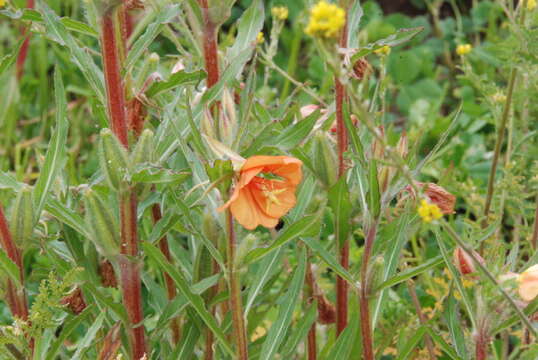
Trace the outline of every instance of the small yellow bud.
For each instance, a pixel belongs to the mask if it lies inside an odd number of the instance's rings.
[[[537,4],[537,1],[535,0],[527,0],[526,7],[528,11],[532,11],[536,8]]]
[[[283,21],[287,19],[289,14],[288,8],[285,6],[276,6],[272,8],[271,11],[272,16],[279,20]]]
[[[492,97],[493,101],[497,103],[504,103],[506,100],[506,95],[503,94],[499,92],[499,93],[494,94]]]
[[[472,45],[470,44],[459,44],[456,49],[456,53],[461,56],[463,56],[471,52],[472,50]]]
[[[264,33],[263,32],[259,32],[256,39],[257,44],[263,44],[265,41]]]
[[[306,34],[314,37],[329,38],[333,38],[337,36],[346,23],[346,15],[345,10],[336,5],[329,3],[324,0],[321,0],[310,9],[310,17],[309,22],[305,30]]]
[[[374,49],[374,54],[375,53],[381,56],[388,55],[390,54],[391,50],[390,46],[386,45],[383,46],[375,50]]]

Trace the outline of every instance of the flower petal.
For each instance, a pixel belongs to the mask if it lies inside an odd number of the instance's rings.
[[[246,186],[239,190],[236,199],[231,204],[230,209],[235,219],[244,227],[249,230],[254,230],[259,224],[270,228],[275,227],[278,223],[278,219],[271,218],[261,210],[253,195],[251,186]]]

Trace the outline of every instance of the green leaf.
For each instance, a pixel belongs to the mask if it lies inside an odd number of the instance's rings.
[[[426,332],[426,327],[424,326],[420,326],[417,330],[412,332],[413,335],[411,337],[403,346],[400,350],[398,355],[397,360],[403,360],[408,358],[411,353],[416,347],[423,337]]]
[[[245,306],[245,316],[248,314],[253,304],[256,297],[263,288],[267,282],[279,268],[280,270],[281,263],[280,261],[282,257],[283,251],[281,247],[275,251],[271,254],[263,259],[260,263],[258,269],[249,289]]]
[[[0,61],[0,76],[11,67],[14,63],[18,55],[24,40],[20,40],[18,44],[13,52],[4,56]]]
[[[69,226],[75,230],[86,238],[91,238],[91,233],[87,227],[85,222],[83,218],[72,209],[67,208],[63,203],[56,199],[52,198],[46,203],[45,210],[61,222]]]
[[[218,325],[218,324],[211,314],[205,307],[202,297],[193,293],[190,288],[186,280],[178,270],[166,260],[162,253],[155,247],[147,242],[142,244],[142,246],[147,256],[155,261],[159,266],[161,268],[169,274],[176,284],[177,288],[182,295],[187,299],[189,303],[215,335],[223,349],[233,358],[235,356],[231,347],[227,341],[225,335]]]
[[[175,73],[170,76],[168,80],[164,81],[157,81],[153,83],[145,93],[147,97],[152,97],[163,92],[170,90],[183,85],[187,85],[196,84],[206,78],[206,73],[201,70],[192,72],[180,71]]]
[[[136,40],[129,50],[125,64],[125,72],[129,72],[134,64],[140,57],[144,51],[146,51],[163,28],[163,24],[170,23],[176,17],[181,14],[180,4],[173,4],[175,5],[170,5],[161,10],[157,16],[154,22],[147,26],[145,33]]]
[[[379,188],[377,163],[373,158],[370,162],[369,171],[369,183],[368,200],[368,204],[371,214],[376,218],[380,215],[380,202],[381,196]]]
[[[90,316],[94,310],[92,305],[88,305],[83,312],[75,316],[71,316],[68,320],[63,323],[62,329],[60,335],[55,339],[50,348],[46,354],[47,355],[46,360],[55,360],[58,352],[63,345],[69,335],[75,330],[84,322],[90,319]]]
[[[316,320],[318,315],[317,308],[317,303],[318,302],[314,301],[305,312],[301,318],[297,320],[297,327],[293,329],[288,341],[284,346],[281,352],[281,359],[291,359],[299,344],[302,339],[306,337],[311,327]],[[339,359],[338,357],[333,359]]]
[[[448,355],[451,359],[456,360],[462,360],[462,358],[457,355],[457,354],[451,346],[439,335],[432,329],[428,326],[426,329],[427,332],[435,343],[437,343],[443,352]]]
[[[20,285],[20,274],[18,266],[10,259],[3,249],[0,249],[0,270],[10,277],[9,278],[15,282],[16,284]]]
[[[386,280],[381,284],[379,286],[376,291],[380,291],[384,289],[388,288],[403,282],[409,279],[417,276],[424,272],[432,269],[438,266],[444,262],[442,256],[437,256],[417,266],[406,270],[393,277]]]
[[[341,176],[337,182],[329,190],[328,196],[329,200],[329,205],[333,212],[334,216],[334,220],[335,236],[338,242],[338,246],[341,247],[344,243],[349,235],[351,214],[352,209],[348,187],[345,176]]]
[[[0,189],[10,189],[15,191],[19,191],[24,185],[24,183],[19,182],[11,175],[7,173],[0,171]]]
[[[302,241],[318,256],[338,275],[343,278],[354,287],[355,282],[353,278],[348,271],[343,268],[333,255],[323,248],[322,244],[317,240],[313,238],[301,238]]]
[[[452,289],[449,293],[445,302],[445,315],[447,322],[450,335],[455,348],[459,356],[463,357],[464,359],[468,359],[467,353],[465,337],[461,324],[462,323],[462,319],[460,315],[459,307],[454,297]]]
[[[503,322],[494,329],[491,334],[494,335],[517,324],[521,321],[520,317],[517,315],[512,316]],[[530,317],[530,316],[538,311],[538,298],[537,296],[534,300],[523,309],[524,314],[525,314]]]
[[[233,46],[227,52],[227,58],[232,60],[237,57],[240,53],[246,49],[253,50],[255,46],[258,33],[262,30],[264,18],[265,17],[263,4],[261,0],[254,0],[247,10],[242,15],[238,22],[238,33]]]
[[[171,184],[178,185],[190,177],[190,173],[185,171],[179,172],[169,170],[164,168],[150,167],[146,166],[142,166],[137,168],[134,173],[131,177],[131,180],[136,183],[164,184]]]
[[[357,340],[359,325],[360,322],[359,319],[355,319],[355,321],[350,321],[349,325],[345,329],[338,337],[331,350],[325,358],[326,360],[335,359],[349,359],[353,346]]]
[[[366,161],[364,149],[358,134],[356,125],[352,121],[349,115],[348,108],[344,106],[344,122],[349,134],[351,144],[354,151],[357,155],[360,162],[363,167],[366,168]]]
[[[351,60],[352,64],[360,58],[365,56],[380,48],[384,46],[388,46],[393,47],[404,43],[409,41],[422,31],[425,29],[422,27],[417,27],[415,28],[409,28],[399,29],[396,33],[375,42],[359,48],[357,52],[352,56]]]
[[[50,8],[45,2],[40,2],[38,3],[42,10],[42,14],[44,22],[48,32],[52,37],[56,41],[60,44],[67,47],[70,52],[74,62],[86,78],[92,88],[101,102],[101,103],[106,104],[105,100],[104,79],[102,71],[97,67],[90,54],[82,47],[77,42],[67,30],[65,26],[57,15]]]
[[[298,301],[303,285],[306,269],[306,252],[303,247],[299,256],[299,262],[287,292],[284,296],[281,306],[279,308],[279,312],[277,320],[273,323],[263,344],[260,357],[260,360],[269,360],[273,359],[280,347],[285,337],[292,319],[293,312]]]
[[[348,35],[347,48],[357,48],[359,45],[358,35],[359,35],[360,22],[364,13],[359,0],[355,0],[349,8],[347,16],[348,31]]]
[[[314,236],[318,234],[320,229],[320,222],[319,215],[311,215],[303,218],[285,228],[285,229],[269,247],[263,248],[258,248],[253,250],[246,255],[244,261],[247,263],[251,263],[274,251],[284,245],[298,238],[308,236]]]
[[[191,359],[195,348],[196,344],[200,337],[200,332],[197,327],[193,322],[189,322],[185,327],[181,342],[179,343],[174,351],[168,359],[170,360],[183,359]]]
[[[306,118],[298,121],[297,123],[292,126],[285,129],[276,139],[272,139],[270,143],[274,144],[284,150],[288,150],[295,147],[309,135],[312,130],[318,119],[320,114],[319,110],[316,110]]]
[[[87,329],[83,338],[77,344],[77,350],[74,355],[72,355],[71,359],[76,360],[80,359],[83,354],[84,350],[90,347],[94,340],[97,334],[102,328],[103,322],[106,315],[106,311],[101,311],[98,316],[89,329]]]
[[[50,189],[56,177],[63,167],[65,162],[67,137],[68,132],[67,109],[67,105],[61,71],[56,67],[54,79],[56,110],[56,127],[52,132],[52,136],[46,153],[45,160],[38,179],[34,188],[34,198],[36,222],[39,218],[46,201]]]

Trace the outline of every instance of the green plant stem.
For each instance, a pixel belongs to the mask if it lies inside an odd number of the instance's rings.
[[[368,230],[364,247],[360,272],[361,280],[361,285],[359,291],[360,323],[361,321],[361,335],[363,356],[362,360],[374,360],[373,340],[369,312],[369,293],[370,289],[368,275],[368,267],[372,252],[377,232],[378,219],[375,219]]]
[[[344,107],[346,100],[346,92],[344,84],[340,81],[338,73],[335,73],[334,79],[335,83],[336,119],[336,130],[338,157],[338,168],[337,172],[338,178],[345,176],[346,168],[344,154],[347,150],[348,142],[348,138],[347,129],[344,122]],[[337,335],[341,334],[347,326],[348,318],[348,285],[345,279],[337,275],[336,284],[336,323]],[[340,264],[345,270],[349,270],[349,239],[340,239],[337,234],[336,242],[339,253],[338,256]],[[347,25],[345,25],[340,35],[340,41],[339,43],[342,48],[347,48]]]
[[[445,220],[440,220],[443,227],[448,233],[453,240],[472,258],[475,264],[484,274],[496,287],[501,293],[518,315],[528,330],[536,337],[538,334],[536,330],[531,323],[528,318],[524,313],[517,305],[510,295],[506,291],[498,282],[493,275],[478,259],[472,250],[459,236]]]
[[[233,217],[230,210],[226,210],[226,220],[228,240],[227,247],[227,265],[231,307],[234,336],[237,346],[238,360],[248,360],[248,346],[242,306],[240,280],[238,276],[235,262],[236,244],[236,240]]]
[[[537,250],[538,236],[538,195],[536,196],[535,207],[535,216],[534,221],[533,232],[531,240],[531,243],[532,249]]]
[[[492,164],[490,170],[488,181],[486,201],[484,209],[484,224],[487,225],[487,218],[490,212],[494,188],[495,176],[502,146],[504,138],[505,130],[510,111],[513,95],[514,88],[517,76],[517,69],[514,67],[511,71],[508,87],[507,98],[504,107],[501,119],[501,122],[498,129],[497,136]]]

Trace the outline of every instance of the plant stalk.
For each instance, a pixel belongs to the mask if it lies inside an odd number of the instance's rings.
[[[484,333],[480,332],[477,337],[476,339],[475,350],[475,356],[476,360],[486,360],[487,358],[487,352],[488,344],[487,337]]]
[[[534,224],[532,237],[531,239],[531,243],[532,249],[536,250],[537,249],[538,237],[538,194],[536,197],[536,201],[535,208],[536,206],[535,213]]]
[[[409,292],[417,314],[419,321],[421,325],[425,325],[427,323],[427,319],[422,310],[420,302],[417,295],[415,285],[412,279],[407,282]],[[430,359],[435,360],[436,358],[434,347],[431,337],[429,335],[425,335],[425,341],[426,347],[428,351]]]
[[[17,79],[20,80],[23,74],[24,68],[25,63],[28,55],[30,39],[31,35],[29,27],[26,27],[23,31],[23,37],[26,37],[22,45],[16,61],[16,71]],[[35,6],[35,0],[27,0],[27,5],[25,6],[29,9],[33,9]]]
[[[505,131],[513,97],[513,93],[517,76],[517,69],[514,67],[511,71],[508,87],[507,98],[504,107],[501,119],[501,122],[498,129],[495,147],[494,154],[488,180],[486,201],[484,209],[484,225],[487,225],[487,218],[490,212],[494,188],[495,177],[499,159],[502,145],[504,140]]]
[[[148,348],[145,339],[141,293],[141,282],[139,265],[136,261],[138,254],[137,209],[137,198],[134,189],[128,189],[119,195],[121,230],[120,228],[121,248],[120,269],[121,284],[123,293],[123,300],[130,322],[130,336],[133,358],[138,360],[146,356]],[[107,93],[107,104],[113,132],[124,147],[128,149],[128,127],[125,104],[125,90],[121,75],[120,43],[118,41],[116,28],[114,24],[114,10],[109,10],[102,17],[102,50],[105,80]]]
[[[208,0],[199,0],[199,4],[202,10],[202,15],[204,23],[203,26],[203,48],[206,72],[207,72],[207,87],[210,88],[214,86],[219,80],[218,48],[217,41],[217,28],[211,19],[209,11]]]
[[[317,321],[315,319],[308,332],[307,339],[307,360],[317,360],[316,330]],[[306,291],[307,297],[307,305],[311,305],[314,299],[315,287],[314,277],[311,266],[310,262],[307,263],[306,279],[307,287]]]
[[[236,244],[236,239],[233,218],[230,210],[226,210],[227,231],[228,237],[227,256],[228,278],[231,303],[233,330],[237,346],[238,360],[248,360],[248,346],[244,318],[242,309],[240,281],[238,276],[235,262]]]
[[[338,178],[345,176],[346,169],[344,159],[344,154],[347,150],[348,142],[348,138],[347,129],[344,122],[344,114],[343,109],[345,101],[346,95],[345,87],[340,80],[338,74],[335,75],[336,116],[337,126],[336,124],[338,156]],[[348,285],[345,279],[337,275],[336,284],[336,328],[338,336],[346,328],[348,320]],[[339,251],[338,255],[341,266],[348,271],[349,265],[349,240],[336,238]],[[347,48],[347,23],[341,32],[339,44],[342,48]]]
[[[172,301],[176,296],[176,289],[174,281],[168,273],[164,273],[164,277],[166,285],[168,301]],[[173,261],[169,248],[167,236],[165,234],[160,240],[158,244],[161,251],[167,260],[171,263],[173,263]],[[176,344],[179,342],[181,336],[179,318],[176,318],[171,321],[170,326],[171,327],[173,343]],[[155,224],[162,219],[161,209],[159,204],[154,204],[152,207],[152,213],[153,219]]]
[[[368,276],[368,266],[372,254],[373,246],[376,237],[377,229],[377,219],[375,219],[368,230],[363,251],[360,276],[361,274],[361,285],[359,291],[359,300],[360,314],[362,347],[363,353],[363,360],[374,360],[373,340],[369,312],[369,298],[370,286]]]

